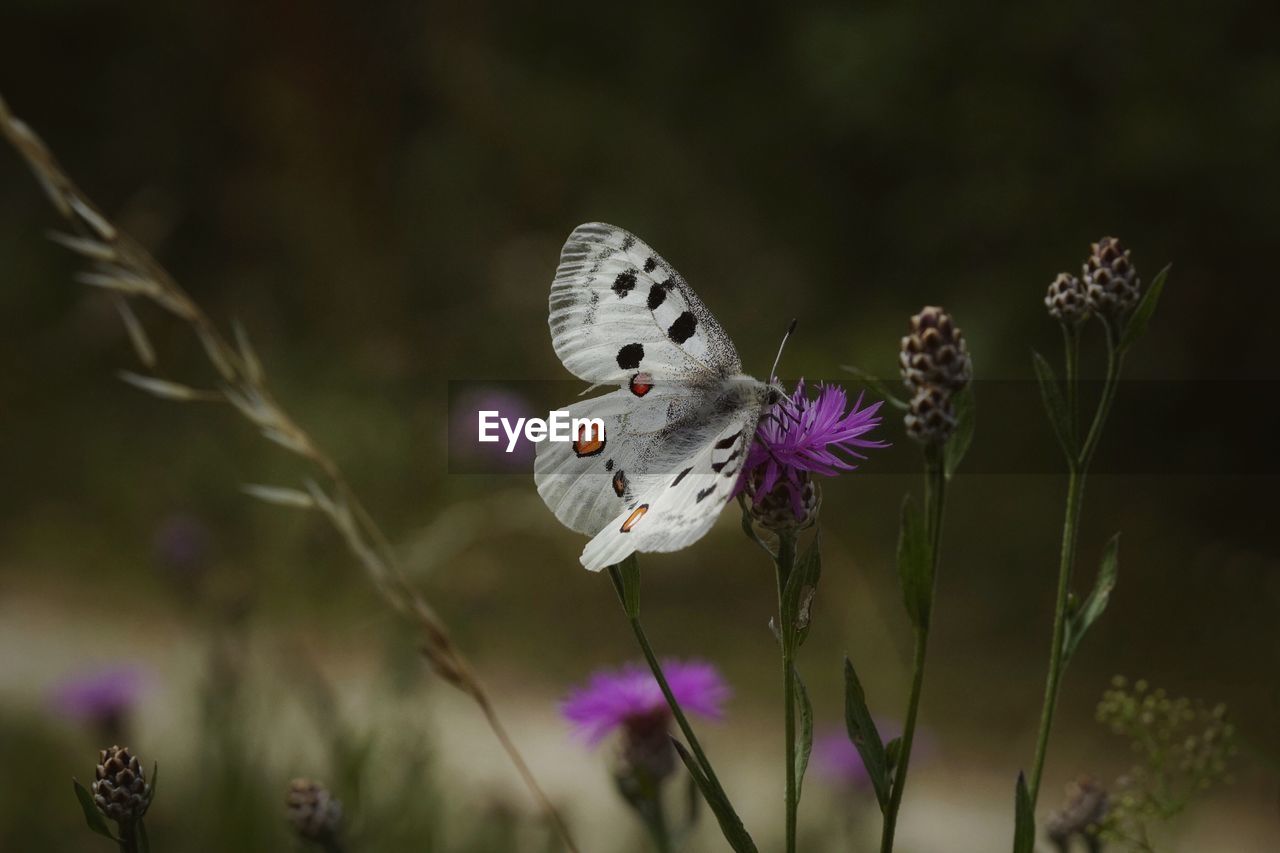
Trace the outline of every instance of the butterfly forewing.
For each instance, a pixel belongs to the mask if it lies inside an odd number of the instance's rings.
[[[627,384],[639,373],[657,380],[689,380],[727,377],[741,372],[740,361],[730,339],[679,274],[649,246],[625,230],[602,223],[590,223],[577,227],[566,242],[551,290],[549,323],[555,350],[567,369],[589,382]]]

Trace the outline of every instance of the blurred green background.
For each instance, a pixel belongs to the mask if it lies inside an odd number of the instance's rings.
[[[1058,334],[1041,305],[1045,285],[1106,232],[1125,239],[1145,280],[1168,260],[1175,268],[1151,333],[1129,359],[1129,377],[1174,381],[1193,402],[1188,420],[1144,422],[1144,407],[1117,405],[1112,460],[1143,452],[1146,436],[1199,433],[1230,445],[1234,429],[1275,423],[1274,252],[1280,173],[1280,13],[1274,3],[967,5],[937,11],[895,3],[683,4],[665,10],[525,4],[9,0],[0,7],[0,93],[49,143],[86,192],[141,241],[216,318],[238,318],[250,330],[281,401],[339,460],[489,683],[513,732],[591,850],[642,850],[641,834],[610,793],[608,750],[586,751],[556,717],[555,701],[592,670],[637,656],[609,582],[577,567],[582,542],[541,507],[528,474],[463,476],[447,472],[448,381],[564,379],[546,332],[547,291],[563,240],[577,223],[600,218],[634,230],[683,272],[735,340],[749,370],[762,375],[790,316],[800,320],[783,373],[835,379],[852,362],[891,377],[905,320],[923,304],[945,304],[964,328],[981,378],[1028,380],[1031,347],[1057,354]],[[298,468],[225,409],[155,402],[113,379],[136,361],[108,300],[71,282],[76,263],[41,236],[57,219],[18,157],[0,152],[0,762],[0,846],[5,849],[104,849],[82,826],[66,778],[89,778],[100,737],[49,709],[54,683],[99,664],[132,661],[152,674],[127,731],[130,745],[166,776],[151,822],[164,850],[280,849],[288,842],[280,806],[288,777],[314,774],[333,783],[375,849],[540,849],[527,797],[471,707],[423,671],[410,632],[383,608],[360,571],[320,519],[253,503],[237,491],[242,482],[293,482]],[[1092,722],[1093,707],[1114,672],[1229,706],[1246,742],[1235,779],[1162,836],[1162,850],[1276,850],[1280,644],[1273,445],[1236,448],[1259,466],[1207,471],[1190,442],[1157,473],[1091,479],[1080,548],[1086,578],[1111,532],[1124,531],[1119,589],[1068,673],[1040,812],[1081,772],[1112,780],[1127,764],[1123,745]],[[954,483],[923,716],[932,747],[906,794],[901,850],[987,850],[1008,846],[1014,776],[1030,762],[1049,636],[1063,478],[976,470]],[[659,652],[714,660],[737,690],[725,725],[707,727],[707,746],[765,850],[776,847],[781,813],[781,755],[770,568],[740,533],[735,510],[696,548],[644,560],[646,623]],[[899,500],[911,488],[901,423],[888,419],[895,461],[825,485],[823,591],[801,663],[822,727],[839,726],[841,654],[858,660],[873,711],[892,720],[905,705],[911,640],[892,565]],[[801,812],[816,849],[844,849],[878,830],[864,805],[815,780]],[[1017,415],[981,409],[976,452],[990,460],[1054,452],[1034,406]],[[185,328],[144,312],[168,376],[208,383],[209,372]],[[692,849],[721,849],[708,819]]]

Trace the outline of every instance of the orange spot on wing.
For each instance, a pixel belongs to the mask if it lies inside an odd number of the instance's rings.
[[[581,427],[578,436],[570,445],[578,457],[591,456],[599,453],[605,448],[605,439],[602,428],[589,424]]]
[[[630,380],[630,389],[633,394],[638,397],[644,397],[653,387],[653,383],[652,379],[648,374],[642,373],[638,373]]]
[[[624,522],[621,527],[621,532],[629,532],[635,525],[646,513],[649,507],[649,504],[642,504],[633,511]]]

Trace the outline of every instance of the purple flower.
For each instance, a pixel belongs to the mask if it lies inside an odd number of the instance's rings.
[[[484,385],[466,389],[450,402],[449,431],[449,447],[450,461],[459,463],[463,472],[496,473],[507,471],[527,471],[534,458],[535,446],[520,433],[511,452],[506,451],[509,440],[502,427],[496,427],[494,432],[500,439],[496,442],[479,442],[479,413],[483,411],[496,412],[496,418],[506,418],[513,426],[519,418],[529,418],[534,412],[529,402],[520,395],[496,385]]]
[[[870,784],[870,779],[861,757],[845,731],[841,729],[831,729],[816,738],[813,745],[813,758],[816,771],[823,777],[831,782],[856,788],[862,788]]]
[[[144,668],[133,665],[112,665],[69,677],[56,684],[51,691],[51,704],[58,713],[76,721],[102,723],[117,721],[135,707],[150,680]]]
[[[670,719],[670,711],[659,686],[649,669],[636,664],[627,664],[616,670],[601,670],[594,673],[585,685],[573,688],[561,705],[561,712],[588,744],[595,745],[619,726],[651,728],[656,720],[664,724]],[[679,705],[686,711],[717,720],[722,716],[722,704],[731,696],[731,690],[715,667],[707,662],[666,660],[662,665],[668,683]]]
[[[804,476],[810,473],[833,476],[856,469],[851,459],[866,459],[858,450],[885,448],[888,443],[861,437],[880,425],[882,419],[878,415],[882,401],[863,407],[863,395],[859,394],[850,409],[845,390],[837,385],[819,384],[817,398],[810,401],[802,378],[791,397],[784,397],[761,419],[744,467],[744,474],[737,487],[738,493],[745,488],[747,476],[760,478],[753,489],[757,505],[780,485],[787,491],[795,516],[802,519],[805,515]]]

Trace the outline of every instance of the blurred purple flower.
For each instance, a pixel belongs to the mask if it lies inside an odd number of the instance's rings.
[[[479,411],[497,411],[498,417],[508,419],[513,426],[518,418],[528,418],[534,414],[529,402],[520,395],[497,386],[479,386],[465,391],[452,401],[449,422],[449,453],[451,458],[471,463],[481,463],[486,471],[518,470],[526,472],[534,459],[535,446],[520,434],[511,453],[506,452],[508,439],[501,426],[495,430],[500,440],[492,443],[479,441]]]
[[[670,711],[659,686],[649,669],[636,664],[627,664],[616,670],[600,670],[593,674],[585,685],[573,688],[561,705],[562,714],[589,744],[595,745],[615,728],[636,726],[651,728],[655,719],[665,722],[670,718]],[[662,665],[667,681],[679,705],[685,710],[716,721],[722,717],[722,706],[731,694],[731,690],[715,667],[707,662],[667,660]]]
[[[817,398],[810,401],[802,378],[791,397],[783,397],[760,421],[736,490],[740,492],[745,488],[748,475],[758,477],[759,481],[754,490],[756,504],[760,502],[780,484],[787,489],[796,518],[805,518],[804,474],[811,473],[832,477],[857,467],[850,459],[865,459],[858,449],[877,449],[889,446],[886,442],[862,438],[865,434],[879,426],[882,419],[878,415],[882,401],[863,407],[863,395],[859,394],[850,409],[846,391],[838,385],[819,384]]]
[[[815,736],[812,753],[813,764],[817,774],[832,783],[857,788],[869,786],[870,780],[861,757],[844,728],[830,727]],[[912,755],[912,768],[927,761],[936,753],[934,739],[929,731],[918,728],[914,737]],[[886,745],[901,734],[901,726],[897,722],[877,719],[876,726],[881,738]]]
[[[149,679],[147,671],[136,665],[111,665],[70,676],[55,684],[51,692],[51,705],[57,713],[72,720],[101,724],[118,721],[136,706],[147,686]]]

